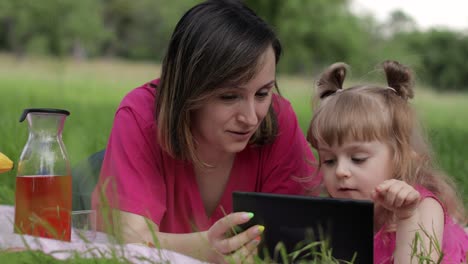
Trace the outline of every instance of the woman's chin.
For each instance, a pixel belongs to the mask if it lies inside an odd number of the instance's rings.
[[[231,153],[238,153],[244,150],[247,146],[247,143],[249,142],[236,142],[226,147],[226,152]]]

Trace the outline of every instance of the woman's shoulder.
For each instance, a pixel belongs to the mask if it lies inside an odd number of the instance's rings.
[[[143,108],[146,108],[147,105],[150,104],[154,105],[155,99],[156,87],[154,83],[159,80],[155,80],[151,81],[133,89],[126,94],[122,100],[119,107]]]
[[[275,111],[278,115],[281,114],[287,113],[289,109],[292,109],[291,103],[287,99],[282,96],[278,94],[273,94],[272,100],[272,104]]]
[[[274,94],[272,100],[272,102],[273,108],[277,117],[277,120],[280,127],[282,127],[288,124],[293,124],[297,122],[297,118],[293,108],[290,102],[285,98],[280,95],[276,94]]]
[[[138,115],[144,119],[149,121],[154,120],[154,114],[156,95],[156,86],[159,80],[157,79],[146,83],[138,87],[133,89],[125,95],[120,104],[117,110],[117,112],[121,109],[128,109],[133,113]]]

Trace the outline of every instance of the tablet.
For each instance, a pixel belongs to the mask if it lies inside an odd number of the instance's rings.
[[[281,263],[281,260],[273,257],[278,255],[278,250],[274,251],[280,241],[288,253],[301,252],[297,250],[315,242],[328,243],[326,248],[330,249],[334,258],[346,261],[354,259],[354,263],[373,263],[373,215],[374,207],[371,201],[292,195],[286,195],[250,192],[233,192],[233,212],[243,211],[254,213],[254,217],[247,223],[240,227],[244,229],[257,224],[265,226],[265,230],[262,236],[262,241],[259,247],[259,254],[261,258],[267,257]],[[321,252],[320,247],[302,251],[302,259],[313,258],[312,256],[306,257],[313,250]]]

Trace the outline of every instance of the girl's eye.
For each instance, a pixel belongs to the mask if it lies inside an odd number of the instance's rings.
[[[325,159],[324,161],[323,159],[323,164],[328,165],[326,166],[331,166],[335,164],[335,160],[333,159]]]
[[[354,163],[359,164],[364,163],[367,159],[367,157],[353,157],[352,160]]]

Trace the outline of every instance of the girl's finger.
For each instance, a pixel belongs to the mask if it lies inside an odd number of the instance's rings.
[[[376,187],[376,190],[378,193],[385,194],[388,190],[395,182],[396,181],[392,179],[390,180],[386,180],[380,184]]]
[[[395,200],[395,206],[396,208],[400,208],[402,206],[407,204],[408,202],[409,195],[411,194],[412,190],[409,188],[402,188],[399,192]]]
[[[419,201],[420,197],[420,195],[418,191],[414,190],[412,190],[408,195],[407,199],[406,200],[408,204],[414,203]]]
[[[397,198],[398,194],[403,187],[402,185],[395,182],[390,186],[389,185],[388,190],[385,197],[385,202],[386,202],[388,206],[393,207],[395,206],[395,201]]]

